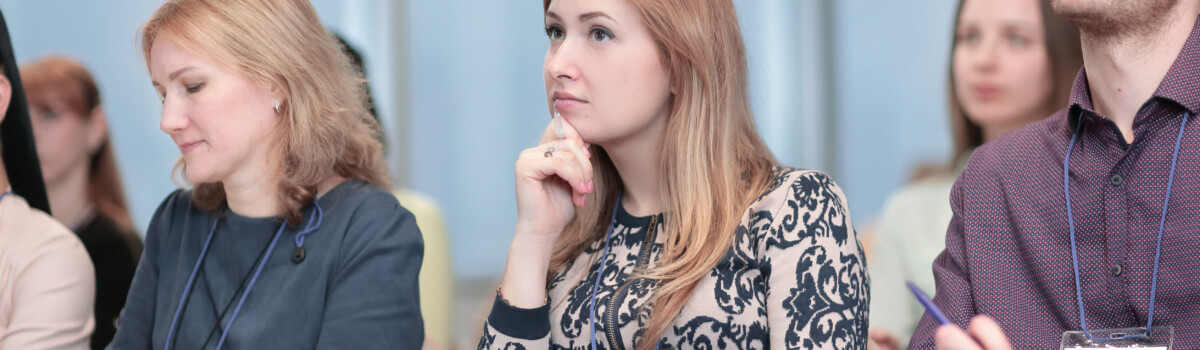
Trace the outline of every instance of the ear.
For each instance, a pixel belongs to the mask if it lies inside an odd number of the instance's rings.
[[[284,104],[286,103],[286,95],[284,89],[280,87],[282,84],[277,82],[269,86],[269,92],[272,97],[277,100]]]
[[[108,132],[106,116],[101,106],[96,106],[92,111],[87,121],[86,139],[89,155],[94,155],[100,148],[106,139]]]
[[[10,81],[7,77],[0,74],[0,122],[3,122],[12,97],[12,89]]]

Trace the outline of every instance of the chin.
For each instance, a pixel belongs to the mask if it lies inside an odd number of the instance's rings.
[[[202,167],[188,166],[184,172],[184,178],[192,184],[211,183],[218,182],[221,180],[210,171],[208,171]]]

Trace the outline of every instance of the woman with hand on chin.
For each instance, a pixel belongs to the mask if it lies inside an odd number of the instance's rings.
[[[745,52],[732,1],[650,0],[545,0],[545,27],[550,42],[544,69],[548,108],[563,117],[561,136],[552,121],[538,146],[523,151],[516,162],[517,223],[504,275],[479,348],[571,348],[622,349],[685,348],[794,348],[825,349],[866,348],[868,284],[861,252],[841,189],[824,173],[779,166],[757,134],[747,102]]]
[[[417,277],[422,257],[422,241],[414,219],[387,190],[388,178],[381,155],[377,126],[365,110],[361,81],[336,42],[327,34],[308,0],[275,0],[222,2],[174,0],[163,5],[142,28],[141,44],[153,85],[163,100],[161,128],[178,146],[183,156],[177,166],[194,188],[173,192],[159,207],[147,231],[146,245],[111,349],[299,349],[420,348],[424,335],[418,304]]]

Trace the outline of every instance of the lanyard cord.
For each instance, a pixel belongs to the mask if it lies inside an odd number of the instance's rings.
[[[613,233],[616,221],[616,215],[621,199],[623,193],[619,191],[612,210],[610,222],[605,238],[604,250],[602,255],[596,280],[593,287],[591,301],[590,305],[589,322],[591,330],[591,349],[598,349],[597,345],[596,328],[596,308],[599,285],[604,276],[605,265],[610,249],[610,242],[612,233]],[[614,310],[608,310],[610,313]]]
[[[249,282],[242,294],[228,322],[223,329],[215,349],[221,349],[228,335],[229,330],[239,314],[248,295],[256,282],[287,224],[286,221],[281,223],[271,241],[263,258],[259,261]],[[168,331],[164,350],[170,350],[172,344],[171,341],[176,328],[180,321],[181,311],[189,297],[199,269],[206,257],[218,224],[220,220],[216,220],[213,225],[205,241],[204,245],[185,286],[184,291]],[[319,204],[314,200],[315,212],[310,218],[308,224],[298,235],[306,235],[319,228],[322,214]],[[304,238],[300,238],[298,244],[302,244]],[[314,225],[314,216],[316,222]]]
[[[1174,147],[1163,206],[1157,235],[1147,320],[1146,332],[1141,334],[1129,334],[1119,337],[1097,337],[1093,336],[1087,326],[1085,310],[1081,293],[1080,270],[1075,234],[1075,227],[1072,213],[1070,196],[1069,173],[1070,156],[1083,123],[1079,123],[1071,138],[1064,161],[1064,190],[1066,201],[1067,215],[1072,257],[1076,294],[1081,326],[1086,337],[1091,341],[1117,340],[1148,337],[1153,325],[1158,273],[1162,239],[1165,226],[1165,222],[1181,142],[1189,115],[1186,111],[1182,119],[1180,129]]]
[[[606,265],[607,257],[610,251],[610,242],[616,223],[617,212],[621,202],[622,192],[618,192],[612,211],[610,222],[605,238],[604,251],[601,259],[597,278],[593,287],[591,301],[590,305],[589,322],[591,330],[591,349],[598,349],[597,345],[596,326],[596,307],[600,282],[603,278]],[[655,349],[657,350],[661,344],[656,344]],[[608,310],[608,312],[616,312],[613,310]],[[607,330],[611,332],[614,330]]]

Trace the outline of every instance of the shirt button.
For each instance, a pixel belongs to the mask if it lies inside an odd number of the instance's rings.
[[[1124,180],[1122,176],[1118,174],[1114,174],[1110,179],[1110,183],[1113,187],[1117,187],[1121,185],[1122,184]]]
[[[1122,272],[1122,268],[1120,264],[1114,264],[1111,268],[1111,273],[1114,277],[1118,277],[1120,276]]]

